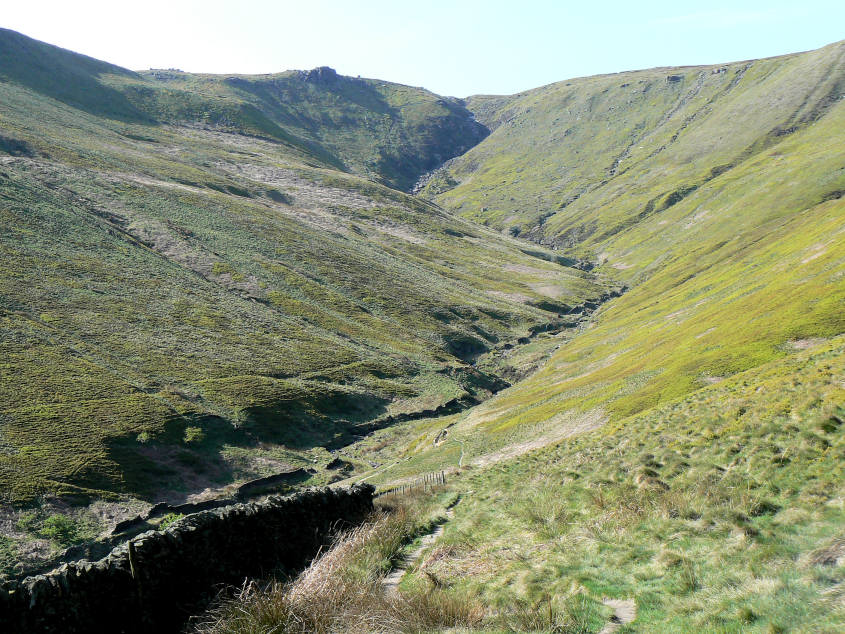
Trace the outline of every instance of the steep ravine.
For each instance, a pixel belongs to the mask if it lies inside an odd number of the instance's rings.
[[[478,365],[478,361],[471,363],[471,368],[485,383],[486,390],[477,394],[469,394],[454,398],[435,408],[382,417],[354,427],[353,432],[359,439],[377,430],[402,422],[452,415],[466,410],[479,404],[503,389],[511,387],[539,368],[541,364],[532,366],[528,369],[519,370],[505,365],[499,365],[498,372],[480,372],[474,368]],[[566,331],[577,329],[589,321],[593,313],[607,302],[622,295],[628,289],[624,284],[603,294],[595,301],[587,302],[571,307],[561,304],[554,304],[560,311],[555,318],[544,324],[539,324],[530,328],[527,336],[519,338],[516,342],[506,342],[498,345],[491,352],[510,351],[535,341],[540,335],[554,337]],[[550,341],[549,350],[546,357],[560,345]]]

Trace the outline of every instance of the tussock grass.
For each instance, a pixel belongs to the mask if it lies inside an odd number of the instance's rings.
[[[424,570],[449,588],[469,592],[504,620],[502,628],[520,631],[519,618],[526,626],[550,621],[542,609],[550,595],[556,614],[564,614],[566,602],[581,594],[594,621],[608,617],[600,603],[604,597],[636,600],[638,628],[670,632],[775,631],[837,631],[845,621],[841,600],[845,576],[843,460],[845,404],[845,339],[840,337],[701,389],[685,397],[506,462],[451,472],[450,484],[464,496]],[[437,450],[432,448],[420,464],[432,464]],[[534,615],[511,613],[520,606],[530,606]],[[425,582],[417,571],[409,581]],[[402,469],[413,469],[413,458]]]
[[[207,613],[193,631],[197,634],[266,634],[270,632],[332,633],[349,632],[405,632],[412,633],[442,631],[547,632],[551,634],[579,634],[594,631],[605,621],[607,611],[577,583],[556,597],[546,596],[534,601],[518,598],[508,605],[490,606],[483,604],[474,592],[469,592],[453,583],[444,583],[424,565],[413,569],[415,578],[401,585],[397,593],[385,593],[381,580],[413,537],[429,530],[432,504],[418,493],[412,493],[397,506],[376,513],[369,522],[339,536],[333,545],[292,581],[249,582]],[[449,498],[449,493],[438,495],[438,503]],[[454,551],[447,549],[445,557]]]
[[[208,634],[245,634],[274,632],[420,632],[452,627],[469,628],[480,624],[485,612],[480,603],[459,594],[448,593],[436,588],[387,594],[382,587],[382,579],[409,540],[427,525],[420,523],[420,509],[407,503],[388,512],[379,512],[368,522],[340,536],[330,549],[314,560],[309,567],[294,580],[263,585],[253,582],[244,586],[233,599],[227,601],[211,612],[206,623],[197,627],[196,632]]]

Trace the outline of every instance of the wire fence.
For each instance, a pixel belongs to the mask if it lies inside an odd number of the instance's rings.
[[[446,484],[447,480],[445,471],[441,471],[423,475],[409,482],[393,485],[376,492],[374,497],[391,496],[400,496],[415,491],[423,491],[421,492],[433,491],[435,486],[441,486]]]

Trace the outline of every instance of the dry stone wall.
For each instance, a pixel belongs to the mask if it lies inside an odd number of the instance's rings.
[[[374,487],[366,484],[344,489],[312,489],[288,496],[273,496],[261,502],[238,504],[189,515],[162,531],[148,531],[115,548],[108,556],[96,562],[82,561],[66,564],[47,574],[0,586],[0,632],[33,634],[59,632],[65,634],[99,632],[129,633],[152,632],[178,632],[191,615],[197,614],[225,585],[240,585],[245,578],[266,575],[279,568],[293,572],[305,566],[336,531],[361,522],[372,510]]]

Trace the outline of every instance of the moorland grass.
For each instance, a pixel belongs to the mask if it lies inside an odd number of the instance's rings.
[[[635,600],[638,612],[634,628],[670,632],[781,631],[835,631],[845,619],[841,609],[842,581],[843,461],[845,342],[839,337],[644,412],[513,459],[451,471],[449,486],[463,497],[443,535],[407,583],[423,583],[429,574],[493,611],[521,602],[538,610],[549,600],[567,600],[582,594],[597,606],[604,597]],[[454,466],[455,452],[430,447],[417,449],[410,462],[419,461],[420,469],[434,466],[439,451],[442,467]],[[385,481],[414,468],[405,464],[376,476]],[[482,438],[494,432],[475,430]]]
[[[402,128],[393,151],[425,161],[445,148],[436,131],[460,115],[460,106],[412,88],[339,78],[328,86],[293,73],[261,79],[139,75],[4,31],[1,35],[3,147],[0,165],[0,483],[5,501],[28,505],[44,494],[75,495],[80,499],[127,494],[150,500],[185,494],[313,461],[312,448],[349,443],[353,425],[385,416],[435,408],[456,398],[484,399],[495,382],[470,369],[460,350],[482,353],[518,339],[555,316],[533,306],[547,298],[572,305],[601,296],[612,282],[525,253],[521,244],[446,213],[436,206],[365,178],[393,179],[373,172],[385,126]],[[243,107],[289,109],[297,99],[302,117],[326,117],[326,128],[288,121],[314,133],[290,142],[245,120]],[[359,174],[321,145],[323,132],[354,156]],[[493,375],[505,370],[492,355],[484,370]],[[375,112],[381,122],[367,138],[368,120]]]

